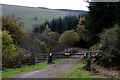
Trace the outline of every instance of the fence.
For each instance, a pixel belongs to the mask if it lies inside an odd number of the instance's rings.
[[[70,58],[74,59],[79,58],[72,55],[84,55],[84,53],[49,53],[47,59],[47,63],[51,63],[53,59],[66,58]]]
[[[38,57],[34,57],[35,59],[35,63],[38,63],[47,61],[47,63],[51,63],[54,59],[67,58],[75,59],[80,57],[77,57],[82,55],[87,57],[89,55],[85,55],[88,53],[49,53],[47,54],[41,54],[36,56]],[[74,55],[78,55],[79,56],[74,56]]]

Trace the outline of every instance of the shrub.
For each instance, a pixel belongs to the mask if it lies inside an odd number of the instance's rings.
[[[50,52],[59,52],[65,49],[66,47],[66,46],[61,44],[58,42],[60,35],[58,32],[44,32],[42,33],[36,34],[36,37],[40,40],[44,42],[45,42],[45,43],[49,49]]]
[[[44,54],[49,52],[49,50],[44,42],[39,40],[40,39],[35,38],[36,43],[39,45],[41,52],[42,53]]]
[[[79,37],[78,33],[77,33],[73,30],[68,30],[70,31],[65,31],[60,37],[59,42],[68,46],[74,46],[74,42],[75,43],[79,41]]]
[[[33,63],[33,61],[32,54],[28,51],[26,49],[20,48],[18,47],[15,52],[15,56],[13,62],[12,60],[12,65],[8,67],[20,67],[24,65],[29,65]]]
[[[101,42],[100,40],[101,48],[100,49],[104,51],[106,51],[104,50],[111,52],[109,53],[114,53],[111,51],[117,51],[118,52],[120,48],[119,46],[120,44],[120,34],[119,36],[120,32],[120,26],[119,25],[115,25],[114,27],[104,31],[100,36]]]
[[[120,26],[119,25],[115,25],[114,27],[103,31],[103,33],[101,33],[100,38],[101,40],[99,41],[101,42],[96,45],[91,48],[93,48],[97,50],[101,50],[103,52],[100,54],[101,58],[99,58],[98,63],[102,65],[103,66],[108,67],[117,66],[115,65],[120,65],[119,60],[120,62],[120,59],[117,57],[120,57],[120,50],[119,52],[120,48],[120,34],[119,36],[120,32]]]
[[[9,67],[10,63],[13,61],[14,57],[15,46],[13,44],[13,39],[11,38],[11,34],[10,36],[8,31],[2,31],[2,61],[3,67]]]

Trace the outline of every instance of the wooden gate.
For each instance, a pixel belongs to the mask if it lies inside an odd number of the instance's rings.
[[[52,60],[56,59],[65,58],[69,58],[73,59],[80,58],[75,56],[76,55],[86,55],[83,53],[49,53],[47,57],[47,63],[51,63],[52,61]]]

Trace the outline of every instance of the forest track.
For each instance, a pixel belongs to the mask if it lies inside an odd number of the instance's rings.
[[[17,74],[10,77],[8,78],[64,78],[65,76],[64,75],[60,76],[60,74],[62,74],[63,72],[63,74],[68,71],[72,70],[71,66],[72,68],[76,63],[80,61],[80,59],[67,59],[69,60],[62,61],[55,64],[53,64],[47,67],[33,71],[28,72],[21,74]]]

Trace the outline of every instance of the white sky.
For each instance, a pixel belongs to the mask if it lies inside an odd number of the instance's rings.
[[[88,12],[88,8],[86,6],[90,5],[89,4],[85,2],[83,1],[85,0],[1,0],[0,3],[3,4],[19,5],[24,6],[39,7],[45,7],[53,9],[66,9],[81,10],[87,10]]]

